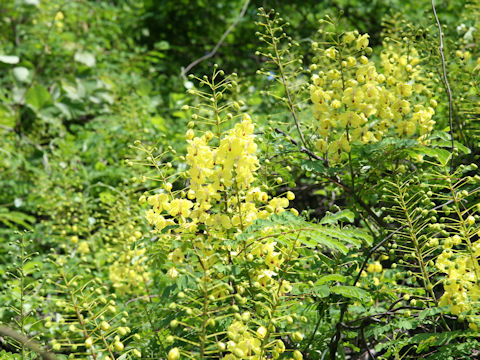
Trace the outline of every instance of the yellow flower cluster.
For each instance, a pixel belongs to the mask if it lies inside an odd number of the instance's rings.
[[[380,73],[375,64],[362,53],[370,53],[367,34],[361,35],[356,32],[349,32],[343,35],[340,42],[324,51],[326,64],[322,64],[322,68],[329,69],[320,71],[313,75],[310,93],[315,118],[318,122],[318,139],[316,143],[317,150],[326,155],[334,163],[340,161],[342,153],[349,153],[354,142],[366,144],[379,141],[393,129],[399,137],[411,137],[417,134],[421,141],[433,128],[434,122],[432,118],[434,111],[433,107],[416,103],[415,98],[424,91],[418,67],[420,61],[416,51],[410,47],[408,54],[403,54],[401,49],[391,47],[381,55],[384,73]],[[311,70],[316,70],[318,66],[314,65]],[[318,44],[314,42],[313,47],[317,48]]]
[[[186,160],[189,167],[187,172],[190,188],[175,194],[168,191],[148,197],[148,202],[152,207],[146,214],[147,220],[156,228],[155,232],[160,234],[165,228],[170,227],[166,232],[171,233],[194,234],[201,228],[207,228],[209,233],[222,233],[231,229],[242,230],[253,223],[255,219],[267,218],[270,214],[283,212],[289,205],[289,201],[287,197],[269,199],[268,194],[254,185],[256,178],[255,172],[258,167],[257,146],[254,140],[255,136],[253,132],[254,126],[249,115],[245,114],[242,121],[226,132],[218,141],[218,146],[213,145],[214,134],[209,131],[201,136],[188,139],[188,144]]]
[[[194,297],[207,296],[207,305],[219,309],[222,302],[229,308],[232,302],[243,306],[247,301],[247,295],[254,287],[277,295],[291,291],[292,287],[287,281],[275,280],[286,259],[287,250],[273,239],[278,229],[262,228],[260,240],[253,237],[235,241],[256,219],[267,219],[270,215],[283,213],[295,195],[289,191],[282,197],[271,197],[258,184],[256,172],[259,166],[253,123],[249,115],[243,114],[240,121],[222,133],[218,123],[216,134],[208,130],[197,137],[193,129],[187,130],[186,137],[188,144],[185,159],[188,166],[186,173],[188,187],[180,191],[172,191],[171,184],[165,184],[161,192],[148,197],[147,202],[152,208],[148,210],[146,216],[158,236],[167,247],[168,259],[171,265],[166,275],[175,280],[183,273],[199,272],[203,274],[198,280],[202,283],[200,290],[189,289],[179,297],[179,301],[193,291]],[[264,359],[267,351],[285,352],[285,345],[277,339],[274,346],[269,342],[264,344],[262,336],[253,328],[256,322],[251,321],[249,313],[235,314],[235,318],[225,330],[224,335],[216,335],[216,344],[224,359]],[[236,278],[234,286],[230,285],[225,274],[217,270],[218,266],[230,266],[233,264],[243,269],[249,264],[246,274]],[[193,325],[200,319],[201,309],[187,309],[188,305],[179,304],[196,317],[189,320]],[[169,358],[176,359],[181,350],[177,348],[171,348]]]
[[[258,335],[250,331],[247,325],[242,321],[235,321],[227,328],[227,335],[229,339],[226,345],[227,351],[231,352],[222,358],[225,360],[248,359],[259,359],[259,355],[261,352],[261,341]]]
[[[136,249],[124,251],[119,257],[115,259],[109,269],[109,278],[115,288],[122,293],[129,293],[138,289],[138,287],[142,288],[143,284],[150,279],[150,275],[147,269],[146,260],[145,249]]]
[[[467,312],[478,307],[480,296],[480,281],[479,283],[480,266],[477,259],[480,257],[480,241],[476,241],[472,246],[473,254],[464,253],[456,251],[451,247],[461,245],[462,241],[460,236],[455,235],[445,241],[446,249],[438,256],[436,264],[438,269],[447,274],[444,283],[444,289],[445,291],[440,300],[439,305],[450,305],[450,311],[456,315]]]

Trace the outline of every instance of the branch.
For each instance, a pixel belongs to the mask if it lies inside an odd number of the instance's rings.
[[[9,127],[2,124],[0,124],[0,128],[6,130],[8,132],[13,132],[14,130],[14,128]]]
[[[0,325],[0,335],[9,337],[21,343],[22,345],[27,347],[33,351],[39,354],[45,360],[57,360],[57,358],[52,354],[42,349],[42,348],[37,342],[32,339],[30,339],[25,336],[18,333],[14,330],[6,326]]]
[[[436,12],[434,1],[435,0],[431,0],[431,3],[434,16],[436,20],[439,32],[439,50],[441,57],[442,64],[443,78],[448,96],[449,106],[449,121],[451,141],[451,150],[452,154],[451,161],[451,172],[453,168],[453,161],[454,143],[453,120],[453,106],[452,95],[450,87],[447,76],[445,58],[443,50],[444,48],[443,40],[443,36],[440,22]]]
[[[304,146],[301,146],[300,148],[300,152],[302,152],[306,154],[310,157],[315,159],[317,160],[324,161],[326,160],[316,154],[315,153]],[[297,146],[299,145],[298,142],[286,133],[283,131],[277,128],[273,129],[278,133],[283,135],[293,144]]]
[[[205,55],[195,60],[182,70],[181,73],[182,77],[185,77],[188,72],[195,66],[201,62],[205,60],[214,56],[230,32],[232,31],[239,21],[244,15],[248,7],[250,0],[246,0],[243,6],[239,15],[235,20],[228,28],[224,33],[213,49]]]
[[[343,319],[348,308],[349,303],[347,300],[342,306],[340,310],[339,322],[338,322],[336,327],[336,331],[330,342],[329,346],[330,356],[331,360],[335,360],[336,354],[342,331],[342,328],[344,328]],[[360,269],[352,285],[352,286],[356,286],[356,285],[360,279],[362,273],[365,269],[370,258],[376,251],[386,243],[397,233],[405,228],[405,225],[397,228],[389,234],[383,239],[371,248],[368,251]],[[453,200],[450,200],[442,204],[432,207],[436,210],[453,202]],[[480,190],[480,187],[478,187],[471,192],[474,192]],[[415,221],[421,217],[419,216],[415,218]],[[397,304],[398,300],[391,305]],[[393,311],[390,308],[389,311]]]
[[[388,227],[381,218],[376,215],[364,201],[359,197],[357,195],[352,189],[343,183],[340,178],[336,180],[330,177],[325,176],[326,179],[334,183],[339,186],[352,196],[355,201],[367,212],[369,216],[373,218],[377,224],[383,227]],[[300,152],[307,154],[311,158],[321,161],[325,162],[325,159],[324,159],[305,147],[306,146],[300,146]],[[298,142],[283,131],[275,127],[275,132],[284,135],[293,145],[299,146]]]

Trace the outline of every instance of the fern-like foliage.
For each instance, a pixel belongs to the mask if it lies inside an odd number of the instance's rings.
[[[32,241],[30,232],[23,234],[18,234],[18,238],[10,245],[10,251],[14,255],[10,270],[4,276],[4,281],[1,287],[5,290],[5,294],[10,293],[13,297],[6,297],[6,310],[10,318],[9,324],[22,338],[34,338],[38,337],[38,330],[41,329],[38,319],[38,306],[42,303],[43,299],[41,295],[41,291],[44,285],[38,277],[38,272],[43,265],[37,259],[38,254],[30,250]],[[2,346],[8,349],[13,353],[19,353],[22,359],[33,359],[36,355],[24,342],[11,338],[7,336],[3,338],[3,342]]]
[[[415,318],[402,320],[399,316],[383,328],[371,329],[374,334],[382,334],[388,328],[397,329],[403,326],[408,333],[421,326],[431,328],[435,335],[420,334],[409,338],[393,333],[388,337],[390,341],[376,348],[377,350],[388,349],[385,354],[390,355],[412,354],[413,347],[419,353],[431,351],[438,352],[437,356],[441,359],[444,353],[452,353],[453,348],[447,344],[452,340],[461,341],[466,353],[477,345],[472,341],[473,333],[463,331],[467,325],[476,332],[477,328],[479,305],[476,288],[478,281],[478,231],[479,175],[472,176],[477,169],[476,165],[461,166],[450,173],[450,160],[452,155],[447,150],[431,148],[419,148],[411,153],[414,158],[420,154],[425,158],[415,164],[422,170],[406,173],[404,168],[391,179],[382,182],[384,194],[386,220],[396,225],[390,246],[390,259],[403,270],[395,279],[393,290],[397,299],[393,303],[390,311],[399,310]],[[455,314],[454,318],[447,314]]]
[[[55,336],[50,345],[56,352],[69,354],[69,358],[110,359],[120,359],[141,357],[141,353],[129,344],[135,336],[126,324],[128,313],[120,310],[115,300],[116,296],[109,293],[108,288],[104,286],[94,277],[86,273],[81,276],[76,263],[73,267],[59,254],[55,264],[59,276],[52,281],[56,289],[49,315],[45,318],[45,325]]]
[[[305,76],[306,72],[303,66],[303,56],[299,55],[296,49],[300,46],[298,42],[288,36],[285,30],[289,25],[280,15],[273,10],[267,11],[261,7],[258,14],[261,19],[256,23],[260,31],[257,32],[257,36],[265,45],[264,49],[257,50],[256,54],[263,57],[264,63],[262,68],[257,73],[264,75],[273,83],[265,93],[274,100],[275,104],[279,102],[285,105],[289,112],[287,117],[277,122],[277,126],[289,133],[294,129],[296,133],[295,137],[299,138],[302,146],[307,147],[308,137],[305,136],[301,127],[300,118],[300,113],[306,106],[306,98],[305,93],[306,87]],[[273,108],[273,112],[278,112],[278,109]]]

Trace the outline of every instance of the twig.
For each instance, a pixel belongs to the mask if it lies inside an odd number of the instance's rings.
[[[282,64],[282,58],[280,55],[277,45],[277,41],[275,38],[274,32],[270,26],[269,31],[271,36],[276,59],[276,63],[279,69],[282,84],[284,88],[287,99],[288,106],[294,120],[296,127],[304,148],[307,148],[307,144],[304,136],[300,126],[300,123],[295,110],[295,105],[292,100],[285,75],[284,68]]]
[[[14,330],[4,325],[0,325],[0,335],[9,337],[21,343],[33,351],[37,353],[45,360],[57,360],[57,358],[52,354],[42,349],[42,348],[36,341],[18,333]]]
[[[197,59],[192,62],[181,71],[182,77],[185,77],[188,72],[195,66],[201,62],[205,60],[214,56],[230,32],[232,31],[239,21],[244,15],[248,7],[250,0],[246,0],[243,6],[239,15],[224,33],[213,49],[205,55]]]
[[[0,124],[0,128],[6,130],[8,132],[13,132],[14,130],[14,128],[9,127],[2,124]]]
[[[349,303],[347,300],[342,306],[340,310],[339,322],[337,324],[335,333],[331,340],[329,347],[330,354],[330,358],[333,360],[335,359],[339,341],[341,336],[342,328],[345,327],[343,323],[343,319],[346,312],[348,308]],[[397,228],[369,250],[366,255],[361,267],[352,285],[352,286],[356,286],[361,277],[362,272],[364,271],[371,256],[382,246],[386,243],[397,233],[405,228],[405,225]],[[432,208],[435,210],[439,209],[453,202],[453,199]],[[474,192],[480,189],[480,186],[472,191]],[[419,215],[415,220],[415,221],[421,217]],[[399,301],[398,299],[393,305]]]
[[[443,50],[444,49],[443,36],[440,22],[436,12],[434,1],[435,0],[431,0],[431,3],[434,16],[435,17],[439,32],[439,42],[440,40],[439,51],[441,56],[442,64],[443,78],[447,92],[448,96],[449,106],[449,119],[451,142],[451,150],[452,154],[451,161],[451,172],[453,168],[453,163],[454,153],[453,155],[455,145],[454,144],[453,118],[453,103],[451,89],[448,81],[446,69],[446,65],[445,58]]]
[[[368,345],[368,343],[366,339],[365,332],[365,327],[362,327],[361,330],[362,339],[366,348],[368,354],[370,359],[375,360],[376,360],[376,358],[371,351]]]
[[[159,297],[159,295],[158,295],[152,294],[154,295],[145,295],[130,299],[125,303],[126,306],[130,304],[132,302],[140,300],[146,299],[150,301],[151,298]]]
[[[317,160],[324,161],[326,160],[316,154],[312,151],[303,146],[300,147],[300,152],[302,152],[306,154],[310,157],[315,159]],[[286,133],[283,131],[277,128],[273,129],[278,133],[283,135],[293,144],[297,146],[299,145],[298,142]]]
[[[351,188],[346,185],[339,179],[336,180],[330,177],[325,176],[326,179],[334,183],[339,186],[352,196],[357,203],[374,219],[377,224],[383,227],[388,227],[381,218],[376,215],[362,199],[356,195],[356,194]],[[325,159],[319,156],[312,151],[303,146],[300,147],[300,152],[302,152],[317,160],[325,162]],[[275,127],[275,132],[284,135],[293,145],[299,146],[299,142],[294,139],[283,131]]]

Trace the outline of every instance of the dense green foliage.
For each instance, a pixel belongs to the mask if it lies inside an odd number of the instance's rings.
[[[372,1],[350,0],[309,1],[171,1],[3,0],[0,9],[0,359],[202,359],[476,359],[480,350],[480,176],[478,170],[480,154],[480,2],[472,1],[440,2],[435,9],[443,28],[445,71],[439,49],[439,34],[430,1]]]

